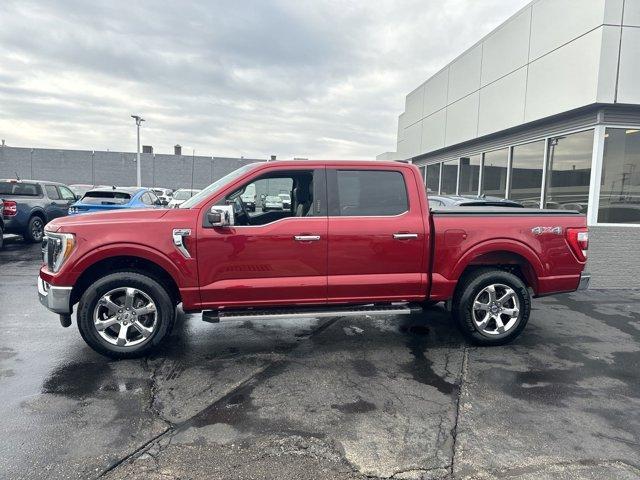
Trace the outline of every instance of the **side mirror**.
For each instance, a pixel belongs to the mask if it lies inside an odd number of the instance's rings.
[[[234,225],[234,211],[232,205],[225,205],[223,206],[212,206],[209,212],[207,212],[205,222],[205,226],[212,227],[226,227]]]

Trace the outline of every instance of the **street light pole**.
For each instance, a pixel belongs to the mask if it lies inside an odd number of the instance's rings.
[[[135,120],[137,128],[137,187],[141,187],[141,169],[140,148],[140,127],[141,123],[145,121],[143,118],[137,115],[130,115]]]

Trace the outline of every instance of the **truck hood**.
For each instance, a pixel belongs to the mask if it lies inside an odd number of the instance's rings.
[[[64,231],[69,231],[78,226],[102,224],[130,224],[156,220],[162,218],[170,210],[164,209],[125,209],[123,210],[111,210],[103,212],[97,212],[57,218],[46,225],[45,230],[53,232]]]

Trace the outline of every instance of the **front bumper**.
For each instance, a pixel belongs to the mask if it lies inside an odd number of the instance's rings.
[[[40,303],[53,312],[63,315],[68,315],[72,313],[71,304],[71,295],[72,287],[52,286],[40,277],[38,277],[38,294]]]
[[[579,291],[588,289],[590,281],[591,276],[592,275],[583,273],[580,278],[579,284],[577,290]]]

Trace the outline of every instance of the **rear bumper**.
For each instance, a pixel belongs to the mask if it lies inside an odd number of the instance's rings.
[[[53,312],[60,314],[68,315],[72,313],[71,305],[70,304],[72,287],[52,286],[40,277],[38,277],[38,294],[40,303]]]
[[[590,281],[591,276],[592,275],[583,273],[581,275],[577,290],[579,291],[588,289]]]
[[[5,217],[4,220],[5,225],[4,230],[5,233],[22,234],[26,228],[26,224],[22,223],[20,218],[14,217]]]

